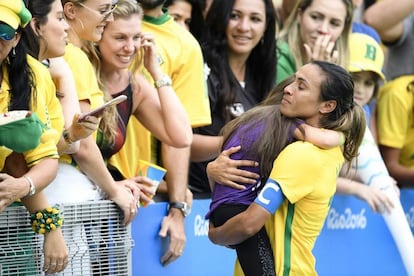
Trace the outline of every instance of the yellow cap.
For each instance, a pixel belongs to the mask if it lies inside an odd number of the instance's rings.
[[[13,29],[17,30],[19,26],[24,27],[28,24],[31,18],[31,14],[24,4],[22,0],[0,0],[0,21],[10,25]]]
[[[370,36],[366,34],[360,33],[352,33],[349,38],[350,61],[348,71],[352,72],[371,71],[377,74],[385,81],[385,77],[382,72],[382,68],[384,63],[384,53],[382,49],[378,43]]]

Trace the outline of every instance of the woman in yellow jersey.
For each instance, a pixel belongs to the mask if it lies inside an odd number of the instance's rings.
[[[27,7],[33,16],[30,23],[24,30],[23,40],[27,45],[30,55],[39,60],[48,68],[56,87],[56,95],[61,103],[65,120],[65,129],[58,143],[58,150],[60,154],[74,154],[78,151],[81,139],[88,137],[97,129],[99,119],[93,116],[89,116],[78,122],[80,110],[79,102],[71,69],[63,58],[67,41],[67,33],[69,26],[64,18],[62,5],[60,0],[30,0]],[[59,161],[57,176],[44,191],[50,203],[68,203],[73,204],[98,198],[98,192],[96,188],[79,169],[72,165],[65,162],[63,158]],[[88,255],[88,245],[79,238],[83,235],[84,225],[80,223],[64,229],[63,235],[70,246],[69,266],[64,272],[70,274],[76,274],[74,270],[80,268],[75,264],[83,262],[82,271],[86,272],[89,268],[89,263],[86,259]]]
[[[66,130],[59,141],[58,148],[60,154],[76,153],[79,148],[79,140],[88,136],[94,132],[97,128],[98,120],[96,117],[90,116],[81,122],[77,121],[80,110],[76,89],[71,70],[63,58],[67,41],[67,33],[69,26],[64,18],[62,5],[59,0],[33,0],[28,2],[28,8],[32,15],[32,20],[28,27],[23,30],[25,34],[22,38],[28,48],[29,54],[43,63],[48,68],[56,87],[56,95],[61,103],[65,119],[64,129]],[[69,136],[73,142],[71,144],[66,141]]]
[[[295,142],[287,146],[279,155],[274,162],[272,171],[263,188],[256,199],[246,210],[230,219],[221,226],[216,228],[210,225],[209,238],[215,243],[225,245],[231,245],[240,243],[254,234],[266,223],[266,229],[272,244],[276,268],[276,274],[283,275],[316,275],[315,266],[315,258],[311,252],[324,223],[331,201],[336,189],[336,179],[345,158],[348,162],[357,156],[359,146],[363,138],[365,127],[365,120],[364,113],[361,107],[353,102],[353,82],[351,76],[342,68],[331,63],[315,61],[304,66],[295,74],[294,78],[283,90],[283,97],[280,107],[280,111],[284,116],[301,118],[311,126],[331,129],[343,132],[345,136],[345,142],[342,148],[321,149],[307,142]],[[236,269],[237,276],[241,273],[239,265]],[[214,177],[208,169],[209,177],[214,181]],[[300,171],[293,169],[300,167]]]
[[[69,66],[63,58],[67,41],[67,33],[69,26],[64,18],[62,3],[58,0],[33,0],[28,3],[28,8],[31,13],[33,18],[29,26],[24,29],[25,34],[23,38],[29,50],[29,54],[41,61],[48,68],[56,87],[56,94],[62,106],[65,120],[65,129],[58,143],[58,150],[60,154],[74,154],[78,151],[81,139],[88,137],[96,130],[99,122],[98,118],[90,115],[80,122],[78,120],[80,109],[78,98],[72,72]],[[76,167],[68,164],[63,157],[59,163],[57,176],[53,182],[47,187],[45,191],[49,201],[56,203],[72,203],[96,199],[98,193],[95,185],[88,180],[86,176],[79,171]],[[66,182],[69,177],[73,181],[70,185]]]
[[[89,43],[96,43],[101,39],[104,28],[108,22],[113,21],[112,13],[116,5],[112,5],[112,0],[62,0],[64,15],[70,27],[68,31],[68,43],[64,57],[72,71],[75,83],[80,106],[82,112],[88,111],[92,108],[100,106],[105,100],[103,94],[98,85],[98,82],[93,67],[85,53],[86,48],[85,45]],[[114,180],[106,167],[105,162],[92,135],[80,141],[80,147],[78,151],[70,156],[65,156],[61,158],[71,164],[76,163],[80,169],[87,177],[85,182],[90,180],[104,192],[106,197],[114,201],[120,208],[123,211],[125,224],[130,223],[135,216],[140,194],[138,187],[131,181],[125,181],[119,185]],[[68,142],[72,141],[70,136]]]
[[[1,66],[0,81],[1,87],[0,100],[1,112],[21,110],[29,110],[35,113],[48,130],[44,133],[41,142],[37,147],[19,154],[4,147],[1,148],[1,162],[4,166],[0,175],[0,211],[11,203],[20,198],[30,213],[37,213],[32,219],[33,224],[40,216],[47,215],[50,207],[47,200],[42,191],[56,176],[58,160],[58,154],[56,145],[62,132],[63,127],[62,112],[59,102],[55,96],[55,87],[46,68],[34,59],[27,55],[24,45],[21,41],[22,29],[31,19],[31,14],[20,0],[16,1],[0,0],[0,62]],[[65,243],[60,226],[62,222],[58,210],[52,220],[54,226],[45,228],[41,230],[34,225],[35,232],[45,235],[43,248],[44,258],[43,270],[47,273],[62,271],[66,266],[68,259],[68,250]]]

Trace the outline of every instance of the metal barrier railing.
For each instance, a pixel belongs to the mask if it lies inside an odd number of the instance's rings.
[[[69,249],[69,262],[66,268],[60,275],[107,275],[126,276],[131,275],[131,252],[134,242],[131,237],[131,229],[122,225],[121,213],[115,204],[107,200],[70,204],[61,204],[59,207],[64,217],[63,233]],[[0,276],[33,275],[42,275],[43,257],[42,253],[43,241],[43,236],[35,234],[31,229],[29,215],[23,206],[15,203],[0,214]]]

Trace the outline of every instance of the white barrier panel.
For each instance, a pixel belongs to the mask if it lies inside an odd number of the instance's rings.
[[[69,249],[69,263],[61,275],[74,275],[78,276],[99,275],[130,276],[132,270],[130,262],[131,250],[133,243],[130,234],[130,227],[126,227],[121,224],[121,218],[119,210],[113,202],[106,200],[92,201],[73,204],[61,204],[59,207],[64,217],[63,234]],[[24,276],[43,275],[42,269],[43,263],[42,244],[43,236],[35,234],[31,229],[28,212],[21,204],[15,203],[0,214],[0,276]]]

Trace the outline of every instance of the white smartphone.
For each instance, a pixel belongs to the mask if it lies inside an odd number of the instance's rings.
[[[79,115],[78,122],[82,122],[87,116],[93,116],[98,117],[102,116],[105,109],[110,106],[118,104],[126,100],[127,98],[127,96],[125,95],[121,95],[117,97],[110,100],[99,107],[96,108],[88,112],[83,113]]]

